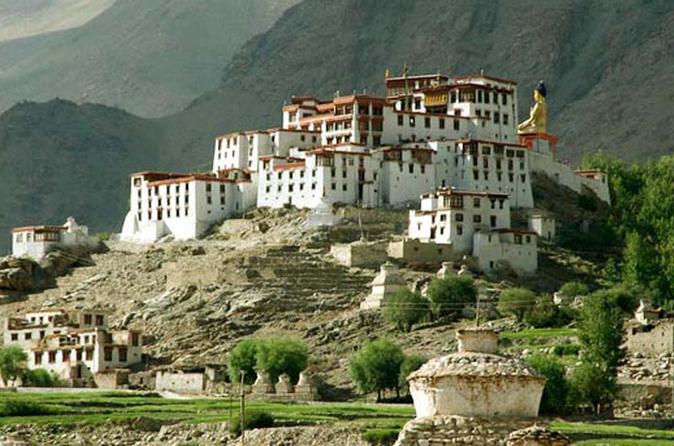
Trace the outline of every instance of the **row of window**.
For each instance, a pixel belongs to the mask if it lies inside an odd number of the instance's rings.
[[[379,132],[383,131],[383,125],[382,121],[372,121],[371,125],[369,121],[359,121],[358,126],[359,130],[363,131],[368,130],[376,131]]]
[[[438,129],[446,129],[446,119],[442,117],[434,118],[426,116],[423,121],[425,128],[431,128],[432,119],[438,119]],[[408,127],[416,127],[416,116],[410,115],[412,116],[408,116]],[[397,122],[398,126],[404,126],[404,114],[397,114]],[[453,129],[459,132],[460,128],[460,119],[452,119],[453,123]]]
[[[482,157],[482,166],[485,170],[489,168],[489,157]],[[495,167],[498,171],[502,169],[502,159],[496,157],[495,163]],[[507,166],[508,170],[514,170],[515,166],[513,159],[507,159]],[[472,157],[472,162],[473,166],[478,167],[479,163],[479,158],[476,156]],[[519,161],[519,170],[525,170],[525,165],[524,161]],[[459,167],[458,166],[458,158],[455,158],[455,166]]]
[[[484,117],[488,119],[492,119],[494,124],[498,124],[502,122],[503,125],[509,125],[509,115],[506,113],[501,114],[495,111],[492,117],[491,111],[487,110],[484,113]],[[482,110],[478,109],[477,108],[475,112],[478,117],[482,117]]]
[[[160,195],[160,186],[153,186],[148,188],[148,196],[154,197]],[[167,185],[166,190],[170,193],[172,188],[173,194],[179,194],[179,192],[183,192],[179,188],[179,184],[175,184],[171,187]],[[184,183],[184,189],[185,193],[189,193],[190,187],[190,183]],[[142,190],[138,189],[138,196],[141,197],[141,191]],[[138,177],[136,180],[140,180]]]
[[[94,352],[93,348],[88,348],[83,351],[82,349],[75,349],[76,355],[75,360],[78,362],[83,360],[84,355],[84,360],[89,361],[93,361]],[[60,351],[47,351],[47,363],[52,364],[57,363],[57,353]],[[61,350],[61,357],[60,361],[64,363],[69,363],[71,360],[71,350]],[[43,362],[44,352],[34,352],[34,361],[35,365],[41,365]]]
[[[25,233],[25,238],[24,237],[24,233],[20,233],[16,234],[15,239],[16,243],[24,243],[24,238],[26,243],[37,242],[46,242],[44,241],[53,242],[60,242],[60,232],[44,232],[35,234],[29,233]]]
[[[459,92],[456,90],[452,90],[450,94],[450,103],[454,103],[467,102],[471,103],[498,104],[499,94],[497,91],[491,91],[479,89],[474,90],[463,90]],[[508,105],[508,95],[505,91],[500,94],[501,98],[501,105]]]
[[[334,109],[334,115],[349,115],[353,113],[353,105],[346,105],[344,106],[336,106]],[[368,115],[370,111],[368,105],[359,105],[357,110],[359,115]],[[379,106],[372,106],[372,115],[377,116],[383,115],[383,107]]]
[[[440,202],[441,200],[441,207],[448,207],[452,209],[463,209],[465,200],[462,195],[452,195],[448,196],[442,196]],[[504,209],[505,203],[505,198],[488,198],[490,205],[491,209],[496,209],[498,204],[498,209]],[[473,208],[481,208],[483,198],[477,197],[473,197]]]
[[[478,181],[480,180],[479,170],[473,170],[473,180]],[[512,183],[515,182],[515,173],[508,173],[508,181]],[[503,172],[496,172],[496,181],[503,181]],[[489,171],[484,170],[483,173],[483,177],[484,181],[489,181]],[[526,183],[526,174],[520,174],[521,183]]]

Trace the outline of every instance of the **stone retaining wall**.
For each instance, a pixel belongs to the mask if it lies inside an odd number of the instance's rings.
[[[415,419],[406,423],[394,446],[447,446],[451,445],[480,446],[506,446],[508,437],[511,432],[528,427],[534,423],[532,420],[489,420],[457,416],[436,416]]]

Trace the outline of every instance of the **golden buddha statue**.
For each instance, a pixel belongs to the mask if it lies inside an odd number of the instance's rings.
[[[518,125],[518,134],[529,133],[545,133],[547,126],[546,88],[542,80],[533,92],[534,103],[530,110],[530,115],[528,119]]]

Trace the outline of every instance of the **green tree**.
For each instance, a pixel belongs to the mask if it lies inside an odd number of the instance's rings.
[[[460,276],[441,278],[433,279],[428,286],[427,295],[432,313],[436,318],[440,317],[453,315],[460,312],[466,304],[472,304],[476,302],[477,296],[477,290],[472,278]]]
[[[612,203],[609,217],[606,222],[617,236],[619,240],[619,244],[623,246],[622,279],[632,285],[637,285],[653,294],[656,304],[674,308],[674,221],[671,217],[674,213],[674,156],[665,156],[654,162],[628,165],[621,161],[609,159],[602,154],[595,154],[584,161],[585,166],[601,168],[608,172]]]
[[[413,325],[427,319],[430,311],[428,301],[418,293],[413,292],[405,287],[395,293],[386,300],[383,310],[383,317],[389,322],[393,323],[400,329],[406,332],[410,331]]]
[[[305,344],[297,340],[286,338],[272,338],[258,342],[255,367],[257,371],[261,370],[269,373],[271,381],[274,382],[284,373],[289,375],[293,383],[297,383],[300,372],[307,368],[309,357],[308,350]]]
[[[570,381],[569,392],[569,400],[575,407],[586,405],[591,406],[596,414],[601,413],[602,408],[606,405],[610,405],[614,398],[617,390],[615,380],[613,376],[599,364],[586,362],[583,362],[576,368]]]
[[[403,389],[407,389],[408,385],[407,381],[407,377],[413,372],[419,369],[427,360],[424,356],[416,354],[405,356],[405,357],[400,367],[399,384],[399,388]]]
[[[0,378],[2,379],[4,386],[8,386],[10,383],[15,381],[25,373],[27,366],[28,357],[24,351],[17,346],[0,347]]]
[[[603,407],[611,404],[615,397],[617,389],[616,383],[617,369],[619,363],[625,352],[621,348],[623,337],[623,312],[615,301],[611,299],[610,293],[600,291],[592,294],[585,299],[580,313],[579,330],[579,339],[581,346],[581,364],[574,373],[573,384],[575,399],[578,403],[590,404],[598,414]]]
[[[563,285],[559,290],[562,295],[570,297],[582,296],[586,296],[589,292],[589,287],[585,284],[581,282],[574,281],[568,282]]]
[[[540,355],[533,355],[527,358],[528,364],[535,370],[546,378],[546,382],[542,396],[540,407],[540,411],[545,414],[559,414],[564,413],[567,403],[569,388],[566,378],[566,370],[563,364],[553,357],[539,354]]]
[[[361,391],[367,393],[377,391],[377,402],[381,401],[382,391],[389,389],[395,389],[399,394],[399,379],[400,369],[404,359],[403,353],[399,346],[386,339],[378,339],[366,343],[359,352],[354,355],[350,362],[350,371],[352,379],[356,385]]]
[[[504,315],[514,315],[517,319],[519,321],[523,320],[524,316],[533,308],[536,303],[536,295],[530,290],[522,288],[512,288],[502,291],[497,304],[497,310]]]
[[[579,340],[584,361],[602,365],[606,371],[614,375],[620,360],[624,354],[621,345],[623,341],[623,314],[620,308],[608,298],[605,292],[596,292],[585,299],[580,313],[579,330]]]
[[[245,372],[244,379],[244,383],[251,384],[255,381],[256,377],[255,369],[257,352],[258,340],[249,339],[240,341],[229,353],[228,358],[228,374],[232,383],[239,383],[241,371]]]

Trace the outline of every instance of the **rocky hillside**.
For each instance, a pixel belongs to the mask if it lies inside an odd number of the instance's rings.
[[[327,383],[327,392],[334,398],[349,397],[348,357],[365,339],[388,335],[406,350],[430,356],[454,348],[453,326],[429,322],[408,334],[400,333],[375,314],[362,314],[358,306],[370,291],[369,284],[376,274],[376,270],[347,268],[336,263],[328,253],[331,243],[358,240],[363,232],[369,240],[386,239],[403,234],[407,218],[406,211],[385,211],[344,208],[338,211],[342,223],[333,227],[308,227],[305,223],[308,212],[292,210],[256,211],[239,220],[229,220],[203,241],[167,243],[144,249],[135,245],[111,243],[111,252],[91,256],[95,265],[80,267],[56,280],[56,287],[40,292],[10,294],[0,306],[3,315],[10,315],[37,306],[76,307],[102,305],[114,311],[113,323],[142,328],[154,340],[148,348],[153,364],[199,365],[223,362],[229,349],[243,337],[287,335],[301,339],[308,344],[312,353],[311,369],[321,373]],[[580,279],[590,284],[596,272],[595,265],[549,245],[541,252],[541,275],[525,281],[503,276],[497,281],[482,279],[477,283],[485,296],[504,286],[524,285],[540,292],[553,292],[566,281]],[[403,270],[408,283],[422,284],[435,275],[435,269]]]
[[[216,87],[220,81],[222,70],[234,54],[248,39],[265,30],[290,6],[299,0],[201,0],[195,1],[173,0],[115,0],[88,1],[74,0],[43,1],[39,0],[0,1],[0,38],[36,34],[32,36],[0,43],[0,110],[6,110],[20,100],[44,101],[58,97],[80,102],[95,102],[124,109],[142,116],[161,116],[181,110],[197,96]]]

